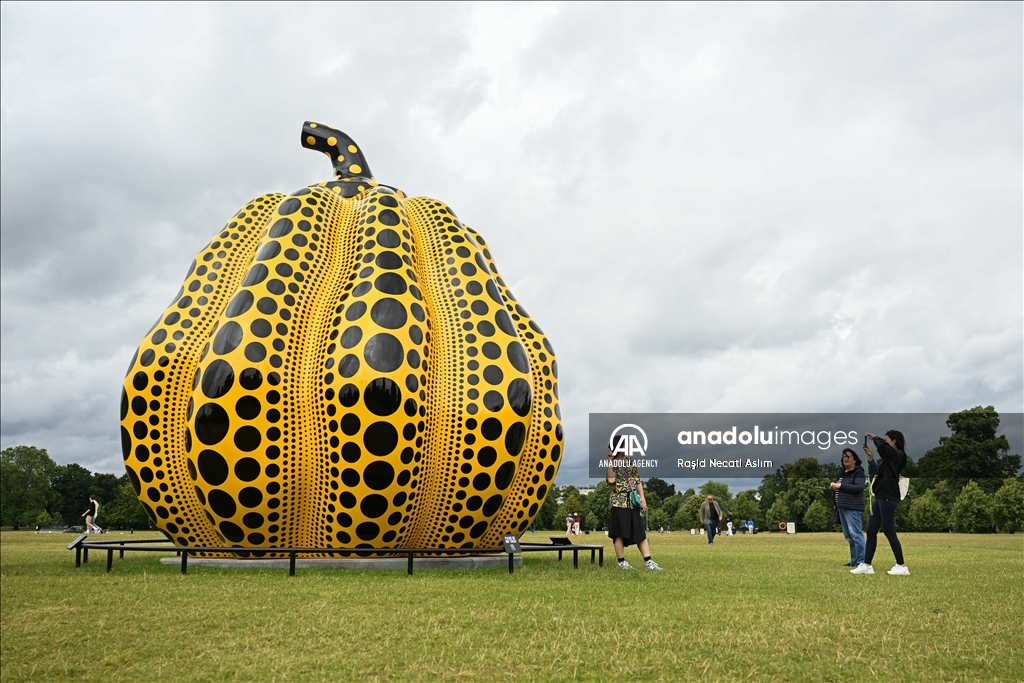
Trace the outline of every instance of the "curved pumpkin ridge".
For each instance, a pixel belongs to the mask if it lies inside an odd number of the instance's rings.
[[[184,456],[193,435],[179,426],[185,424],[191,409],[190,397],[202,348],[207,344],[210,330],[227,303],[226,297],[240,281],[263,228],[271,212],[284,195],[273,193],[256,197],[236,214],[192,263],[181,289],[139,347],[129,367],[122,393],[122,447],[126,471],[138,496],[156,525],[179,545],[215,545],[220,544],[196,496]]]
[[[348,235],[349,249],[337,279],[344,292],[323,316],[330,322],[326,356],[309,381],[324,394],[326,422],[319,433],[330,434],[326,498],[321,515],[314,520],[325,532],[320,542],[333,547],[390,547],[404,543],[411,531],[418,506],[428,384],[426,366],[431,323],[416,281],[417,253],[400,195],[385,187],[375,187],[351,202],[353,219]]]
[[[312,413],[304,373],[313,363],[309,357],[309,343],[317,324],[324,276],[330,269],[322,235],[330,232],[344,208],[331,192],[323,190],[314,195],[305,189],[277,204],[243,278],[234,288],[199,362],[200,378],[192,394],[196,406],[190,424],[196,442],[187,459],[190,472],[197,472],[195,492],[221,543],[257,547],[263,545],[303,546],[307,538],[303,507],[309,503],[304,487],[316,462],[305,439],[305,421]]]
[[[514,322],[529,356],[533,379],[532,428],[520,459],[520,463],[507,500],[482,542],[485,547],[501,547],[503,534],[513,533],[519,536],[531,525],[555,479],[564,449],[564,431],[558,397],[558,364],[553,347],[541,329],[517,300],[501,277],[483,237],[470,228],[473,239],[477,242],[498,285],[507,310]]]
[[[506,501],[530,426],[531,372],[526,353],[483,258],[467,229],[445,204],[428,198],[406,199],[416,237],[425,256],[424,291],[431,310],[435,311],[433,403],[429,412],[429,463],[424,485],[428,487],[428,505],[411,545],[419,547],[480,547],[481,539]]]

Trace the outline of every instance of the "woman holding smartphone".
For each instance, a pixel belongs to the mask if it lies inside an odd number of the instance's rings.
[[[866,481],[865,473],[859,456],[849,447],[842,451],[841,465],[837,477],[830,485],[834,495],[844,537],[849,544],[851,560],[846,566],[857,567],[865,560],[865,540],[863,530],[864,492]]]
[[[608,534],[613,540],[618,569],[634,569],[624,558],[624,548],[636,544],[643,557],[645,569],[652,571],[663,571],[652,559],[642,514],[648,509],[637,466],[627,458],[614,459],[609,448],[608,456],[612,464],[607,468],[606,482],[613,487],[610,499],[611,511]],[[634,492],[639,497],[640,506],[634,506]]]
[[[874,574],[872,563],[877,544],[877,534],[881,527],[894,554],[896,563],[887,573],[894,576],[911,574],[904,561],[902,548],[895,529],[895,514],[900,501],[899,479],[907,461],[904,436],[900,431],[891,430],[885,433],[884,439],[867,432],[866,437],[872,440],[879,453],[881,464],[876,463],[871,448],[865,444],[864,450],[869,460],[869,472],[874,478],[872,489],[874,499],[868,524],[866,549],[864,561],[850,572],[854,574]]]

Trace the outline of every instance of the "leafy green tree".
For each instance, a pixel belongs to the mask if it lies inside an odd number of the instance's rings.
[[[825,506],[821,500],[816,499],[812,502],[803,516],[802,521],[804,530],[812,532],[819,532],[828,530],[830,525],[829,522],[831,514],[831,509]]]
[[[645,488],[644,492],[645,498],[649,509],[660,509],[662,506],[662,501],[658,494],[654,492],[647,492]]]
[[[685,500],[692,496],[696,494],[696,492],[693,488],[689,488],[684,491],[682,495],[684,500]]]
[[[565,489],[570,492],[564,497],[562,505],[558,507],[557,521],[560,526],[564,524],[566,517],[581,514],[581,521],[583,516],[587,511],[586,502],[575,487],[570,486]]]
[[[672,528],[680,530],[698,528],[701,526],[699,522],[699,512],[702,504],[706,497],[694,494],[687,498],[679,508],[672,519]]]
[[[943,531],[948,528],[949,520],[949,508],[942,505],[932,489],[912,499],[910,507],[910,518],[914,531],[930,532]]]
[[[802,519],[814,501],[818,501],[825,505],[827,510],[831,511],[831,504],[834,499],[830,496],[828,486],[829,480],[822,478],[806,479],[798,479],[789,483],[789,489],[785,492],[784,497],[791,516],[789,520],[779,520],[783,521],[798,521]]]
[[[793,463],[788,463],[777,469],[774,474],[766,475],[758,489],[761,509],[766,515],[776,501],[777,497],[788,490],[793,482],[808,479],[817,481],[825,480],[826,484],[834,477],[836,467],[832,465],[821,465],[815,458],[801,458]],[[806,509],[800,509],[801,515]]]
[[[756,498],[757,492],[752,490],[738,492],[732,504],[732,510],[737,520],[742,520],[753,519],[757,527],[764,528],[764,517],[761,513],[760,503]]]
[[[60,508],[60,496],[52,490],[51,481],[57,466],[45,450],[29,446],[16,446],[0,451],[0,525],[17,528],[21,525],[35,525],[45,512],[49,517]]]
[[[662,509],[655,509],[649,511],[647,520],[648,528],[652,530],[656,530],[660,527],[671,526],[671,517]]]
[[[1001,486],[1003,479],[1016,476],[1021,467],[1021,456],[1009,452],[1010,445],[1005,435],[996,435],[1001,420],[994,406],[977,407],[951,414],[946,423],[951,431],[951,437],[940,437],[940,445],[928,451],[918,462],[918,475],[922,478],[960,480],[953,486],[958,487],[972,478],[985,492],[994,492]]]
[[[151,529],[151,522],[143,507],[136,496],[128,477],[125,475],[119,479],[115,498],[101,508],[101,526],[116,529]]]
[[[909,532],[915,530],[911,519],[911,511],[913,499],[908,497],[907,499],[903,500],[897,508],[894,521],[897,532]]]
[[[784,492],[782,495],[776,497],[775,501],[768,510],[766,514],[767,526],[771,528],[775,528],[779,522],[795,521],[786,500],[787,497]]]
[[[118,490],[121,483],[116,475],[106,473],[95,473],[93,476],[93,493],[102,505],[109,504],[115,501],[119,494]]]
[[[709,494],[713,495],[715,499],[723,509],[723,515],[726,508],[731,502],[732,497],[729,491],[728,485],[723,483],[709,480],[699,488],[699,493],[706,501],[706,496]]]
[[[95,494],[95,483],[93,475],[88,469],[75,463],[70,464],[57,466],[53,479],[53,488],[60,494],[63,501],[63,506],[60,513],[65,524],[72,525],[85,524],[81,514],[89,505],[89,496]],[[99,514],[104,515],[105,511],[101,509]],[[100,500],[101,506],[105,501]]]
[[[610,518],[610,496],[614,488],[602,480],[597,486],[594,492],[590,494],[586,497],[586,502],[588,518],[588,529],[601,529],[608,525]]]
[[[787,480],[791,482],[795,480],[806,479],[821,480],[819,479],[831,480],[835,475],[837,467],[832,464],[821,464],[814,458],[807,457],[799,459],[791,464],[783,465],[782,470]]]
[[[964,485],[955,486],[955,483],[948,480],[931,480],[932,486],[926,490],[933,494],[934,498],[942,507],[948,516],[956,499]]]
[[[993,519],[998,529],[1004,532],[1013,533],[1024,530],[1024,483],[1017,479],[1010,478],[1005,480],[1004,484],[993,496],[992,512]]]
[[[685,501],[685,499],[683,495],[677,493],[670,496],[662,501],[661,508],[669,517],[671,519]]]
[[[557,499],[559,495],[559,488],[553,485],[547,493],[535,520],[538,528],[546,530],[558,529],[560,524],[556,522],[558,507]]]
[[[787,482],[781,467],[773,474],[764,476],[761,483],[758,488],[759,500],[763,516],[764,515],[770,523],[773,519],[768,513],[776,501],[776,498],[787,489]]]
[[[675,484],[669,484],[663,480],[658,478],[653,477],[642,484],[646,495],[653,493],[657,494],[659,500],[663,501],[675,494]]]
[[[44,510],[45,511],[40,512],[34,522],[34,524],[40,527],[45,527],[54,524],[59,524],[61,520],[57,517]]]
[[[959,494],[953,506],[950,518],[955,525],[958,532],[969,533],[983,533],[989,531],[992,521],[990,498],[975,481],[970,481]]]

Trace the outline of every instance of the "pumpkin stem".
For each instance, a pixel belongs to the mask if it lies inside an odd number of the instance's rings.
[[[301,142],[303,147],[325,153],[331,160],[334,166],[336,176],[340,179],[355,179],[372,180],[372,174],[362,152],[350,137],[341,131],[318,123],[307,121],[303,124]]]

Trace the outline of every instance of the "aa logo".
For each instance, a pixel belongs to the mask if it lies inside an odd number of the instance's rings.
[[[637,425],[631,424],[624,424],[617,427],[611,434],[609,441],[609,447],[612,453],[612,457],[621,456],[632,458],[638,456],[645,457],[648,444],[648,439],[644,430]]]

